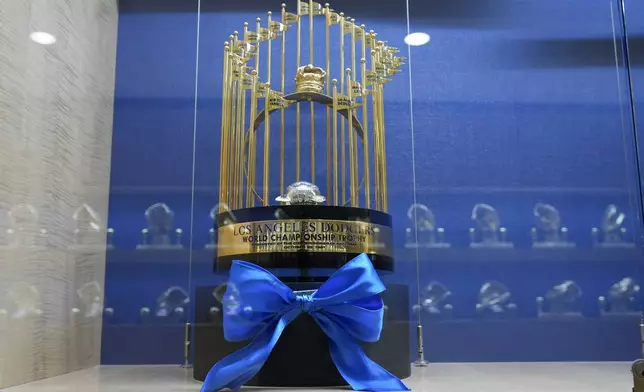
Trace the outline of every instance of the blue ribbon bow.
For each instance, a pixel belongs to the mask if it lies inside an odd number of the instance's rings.
[[[224,333],[227,341],[237,341],[253,339],[246,347],[233,353],[216,363],[206,377],[201,392],[212,392],[227,388],[237,390],[260,370],[288,324],[302,313],[310,314],[329,338],[331,357],[339,372],[354,390],[369,391],[409,391],[407,387],[396,377],[367,357],[358,341],[374,342],[378,340],[382,329],[384,308],[380,295],[385,289],[366,254],[360,254],[337,271],[316,291],[294,292],[270,272],[256,265],[241,261],[234,261],[230,271],[230,276],[225,298],[238,297],[243,305],[224,312]]]

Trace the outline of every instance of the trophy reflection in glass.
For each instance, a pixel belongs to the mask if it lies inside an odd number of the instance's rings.
[[[536,301],[537,303],[538,316],[541,318],[555,318],[578,317],[582,317],[579,305],[579,300],[582,295],[582,290],[573,280],[567,280],[553,287],[546,293],[545,297],[538,297]]]
[[[81,315],[85,318],[90,319],[101,317],[103,314],[103,291],[99,283],[94,280],[83,285],[77,290],[77,294],[80,301],[80,306],[72,310],[73,313]]]
[[[516,316],[517,305],[511,301],[511,294],[506,285],[496,281],[490,281],[484,283],[479,291],[478,302],[476,305],[477,314],[481,317],[486,318],[508,318]]]
[[[635,243],[626,239],[627,230],[624,226],[624,222],[626,217],[624,213],[615,205],[611,204],[605,210],[602,220],[601,228],[593,227],[591,231],[591,234],[593,241],[595,247],[614,248],[631,248],[635,247]]]
[[[537,203],[533,210],[533,214],[536,220],[536,226],[532,230],[532,236],[533,248],[569,248],[577,246],[572,242],[568,241],[568,228],[561,226],[561,219],[559,211],[553,206],[549,204]]]
[[[452,293],[446,286],[439,282],[435,281],[431,281],[424,289],[421,295],[421,304],[414,305],[413,309],[416,313],[422,311],[428,314],[431,319],[447,319],[453,317],[453,307],[450,300]]]
[[[236,221],[234,214],[226,203],[218,203],[211,209],[209,215],[215,225],[217,225],[217,216],[221,213],[220,219],[222,219],[221,225],[227,225],[235,223]],[[208,249],[216,249],[215,231],[214,227],[209,229],[209,241],[204,248]]]
[[[182,249],[181,238],[183,232],[181,228],[174,229],[175,241],[172,240],[174,212],[164,203],[155,203],[146,210],[145,216],[148,223],[148,227],[142,230],[142,242],[136,249]]]
[[[470,237],[470,247],[475,248],[514,248],[513,243],[507,241],[508,232],[506,228],[501,226],[500,218],[496,209],[489,205],[480,203],[475,205],[472,211],[471,219],[476,222],[478,227],[469,229]]]
[[[90,206],[86,204],[83,204],[75,210],[72,217],[75,223],[74,233],[76,245],[83,246],[99,246],[106,239],[102,221],[98,213]]]
[[[182,287],[176,286],[172,286],[162,293],[157,300],[157,307],[155,313],[156,318],[164,321],[173,322],[179,322],[184,319],[186,312],[185,307],[190,301],[188,293]]]
[[[434,213],[424,204],[412,204],[407,211],[407,216],[413,224],[413,228],[406,228],[406,242],[405,247],[410,248],[424,247],[431,248],[450,248],[451,244],[444,242],[445,229],[441,227],[437,227]]]
[[[640,286],[630,277],[626,277],[611,286],[606,296],[599,296],[598,301],[601,316],[611,316],[615,315],[622,316],[638,316],[641,314],[636,309],[636,300],[640,290]]]
[[[13,304],[12,310],[10,313],[10,318],[16,320],[39,316],[43,314],[41,308],[42,305],[40,293],[35,286],[22,282],[13,285],[8,291],[8,295]]]
[[[9,210],[10,227],[7,231],[8,242],[10,246],[30,246],[41,245],[47,233],[46,229],[41,228],[39,222],[39,214],[36,208],[29,204],[20,204]]]

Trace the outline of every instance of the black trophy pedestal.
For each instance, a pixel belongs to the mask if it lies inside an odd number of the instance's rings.
[[[252,386],[275,387],[322,387],[347,385],[338,372],[330,357],[328,339],[311,316],[302,313],[285,330],[264,366],[257,375],[245,385]],[[405,378],[411,375],[410,358],[409,294],[407,285],[389,285],[382,296],[387,308],[380,341],[373,343],[364,343],[363,347],[367,356],[399,378]],[[244,347],[248,342],[227,342],[224,337],[221,314],[214,320],[209,312],[210,308],[217,305],[213,294],[214,286],[202,286],[196,288],[195,315],[196,320],[193,337],[194,357],[194,378],[203,381],[211,367],[222,358]],[[295,290],[318,289],[320,283],[291,283],[290,287]]]

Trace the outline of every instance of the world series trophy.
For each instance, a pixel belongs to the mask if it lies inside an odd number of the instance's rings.
[[[476,309],[477,313],[480,317],[493,319],[500,318],[508,318],[516,316],[517,307],[515,303],[511,302],[511,294],[507,286],[502,283],[495,281],[490,281],[483,284],[479,292],[478,301],[476,305]]]
[[[627,230],[624,226],[624,223],[626,216],[616,205],[612,204],[607,206],[602,219],[602,223],[600,228],[594,226],[591,230],[591,234],[593,241],[595,247],[612,248],[634,248],[636,243],[626,240]]]
[[[499,215],[496,209],[487,204],[478,203],[473,207],[471,219],[476,222],[478,227],[469,229],[470,237],[470,247],[475,248],[513,248],[515,245],[507,240],[508,230],[504,227],[502,227]]]
[[[582,295],[582,290],[573,280],[567,280],[553,287],[546,293],[545,297],[538,297],[536,301],[538,314],[539,318],[559,318],[582,317],[579,304],[579,300]]]
[[[536,221],[536,225],[532,230],[532,236],[533,248],[571,248],[576,246],[575,243],[568,241],[568,228],[561,225],[561,217],[559,211],[553,206],[549,204],[537,203],[532,211]]]
[[[224,44],[218,214],[215,219],[216,244],[215,271],[227,271],[235,260],[242,260],[270,269],[296,269],[297,275],[281,279],[297,292],[312,292],[330,277],[322,271],[336,270],[364,252],[378,272],[392,272],[394,268],[391,214],[389,215],[385,117],[385,86],[404,64],[404,58],[398,56],[399,50],[379,38],[377,33],[325,4],[298,0],[296,13],[287,11],[287,4],[282,4],[280,13],[269,12],[265,21],[258,17],[255,24],[245,23],[241,32],[234,32]],[[343,385],[336,368],[329,368],[314,354],[301,359],[295,344],[281,349],[294,366],[301,361],[327,375],[319,379],[319,385]],[[283,371],[266,371],[254,385],[275,386],[300,377],[292,367]],[[407,338],[396,333],[395,341],[406,339],[386,347],[390,356],[407,349],[406,359],[390,372],[406,377],[410,370]],[[284,333],[313,333],[306,319],[298,318]],[[308,350],[329,350],[325,338],[323,344],[301,341]],[[302,386],[297,380],[289,386]]]
[[[437,227],[434,213],[426,205],[414,203],[410,206],[407,212],[407,216],[414,226],[414,228],[407,228],[405,233],[406,237],[405,247],[410,248],[424,247],[431,248],[450,248],[451,244],[444,242],[445,229],[441,227]]]
[[[314,2],[297,1],[298,13],[288,13],[283,3],[281,15],[276,18],[269,11],[267,24],[263,25],[258,17],[254,30],[247,22],[241,34],[235,32],[224,45],[224,57],[219,202],[220,209],[215,222],[217,233],[217,268],[226,270],[234,259],[243,259],[266,267],[299,268],[305,276],[309,267],[336,268],[363,252],[367,253],[378,270],[393,270],[391,217],[388,213],[387,170],[385,147],[384,86],[403,64],[403,58],[396,55],[399,51],[377,38],[377,34],[340,13]],[[302,57],[302,24],[305,14],[308,20],[309,42],[306,63]],[[295,58],[287,59],[287,37],[292,31],[296,47]],[[332,54],[332,39],[340,43]],[[323,38],[323,45],[315,46],[315,39]],[[308,135],[302,130],[308,126]]]
[[[640,285],[635,282],[633,278],[629,277],[625,277],[611,286],[606,296],[601,296],[597,299],[601,316],[638,316],[641,314],[637,310],[637,305],[636,301],[640,291]]]
[[[179,228],[174,230],[175,238],[172,240],[174,213],[165,203],[155,203],[148,208],[145,212],[145,217],[148,223],[148,227],[141,230],[142,240],[141,244],[137,245],[137,249],[141,250],[160,249],[182,249],[181,238],[183,231]]]

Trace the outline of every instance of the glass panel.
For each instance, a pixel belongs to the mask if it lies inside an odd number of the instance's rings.
[[[197,46],[197,1],[177,2],[146,2],[122,1],[119,8],[118,47],[116,66],[116,83],[109,219],[110,234],[107,255],[106,290],[102,353],[102,364],[184,364],[186,324],[189,319],[190,303],[190,251],[195,87]]]
[[[627,81],[623,58],[620,13],[617,2],[601,1],[481,2],[459,1],[438,9],[427,2],[411,1],[411,31],[431,34],[431,45],[411,47],[416,168],[417,211],[416,222],[421,270],[421,311],[429,360],[438,362],[591,361],[626,361],[639,356],[638,332],[641,274],[641,216]]]

